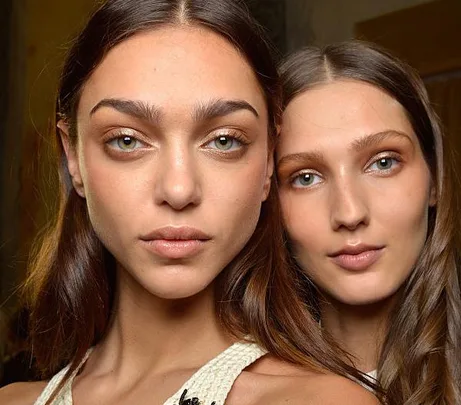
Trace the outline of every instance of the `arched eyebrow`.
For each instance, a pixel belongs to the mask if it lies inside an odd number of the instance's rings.
[[[193,116],[194,120],[198,122],[203,121],[209,120],[220,117],[225,116],[238,111],[243,110],[247,110],[251,112],[255,117],[259,118],[259,115],[257,111],[252,105],[247,102],[243,100],[233,100],[219,99],[215,99],[200,105],[196,107]]]
[[[357,152],[377,146],[382,142],[387,139],[392,138],[404,138],[408,140],[412,145],[413,143],[411,137],[407,134],[403,132],[396,130],[385,130],[377,133],[366,135],[360,138],[353,141],[350,147],[351,150]]]
[[[98,102],[90,111],[90,116],[94,114],[100,109],[104,107],[108,107],[116,110],[124,114],[156,124],[160,122],[162,115],[162,109],[154,105],[142,101],[132,100],[128,100],[113,98],[106,98]],[[239,100],[214,99],[196,106],[192,114],[194,121],[199,122],[225,116],[241,110],[246,110],[251,112],[255,117],[260,118],[257,111],[248,101]]]
[[[107,98],[101,100],[94,106],[90,112],[90,116],[95,114],[98,110],[104,107],[108,107],[116,110],[124,114],[150,122],[156,123],[160,122],[161,112],[160,108],[142,101],[118,99],[114,98]]]

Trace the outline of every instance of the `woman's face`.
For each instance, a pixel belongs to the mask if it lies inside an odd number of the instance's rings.
[[[259,218],[261,205],[268,195],[272,165],[268,148],[268,117],[263,93],[251,68],[242,56],[228,41],[208,30],[195,27],[165,27],[134,36],[112,49],[93,73],[83,89],[77,115],[78,143],[75,149],[67,146],[69,167],[77,193],[86,199],[91,222],[99,238],[116,259],[121,270],[150,293],[162,298],[182,298],[191,296],[205,289],[244,246],[253,233]]]
[[[296,259],[326,295],[346,304],[359,305],[376,302],[394,294],[411,272],[421,252],[427,233],[428,206],[435,204],[429,171],[416,136],[402,106],[383,91],[366,83],[349,80],[338,80],[306,91],[292,100],[285,111],[280,143],[277,152],[277,171],[280,181],[280,195],[284,217]]]

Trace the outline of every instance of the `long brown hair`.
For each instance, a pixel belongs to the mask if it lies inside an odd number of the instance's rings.
[[[65,157],[59,137],[55,133],[60,175],[60,204],[56,219],[44,239],[40,241],[31,266],[28,284],[31,300],[31,334],[34,356],[45,377],[49,377],[65,364],[71,364],[67,376],[75,370],[89,348],[99,342],[107,332],[113,308],[115,260],[97,238],[90,222],[85,202],[72,187]],[[275,181],[263,208],[255,233],[245,247],[220,275],[217,310],[226,329],[239,338],[249,335],[258,343],[279,358],[295,363],[332,371],[365,382],[364,378],[342,358],[342,352],[325,342],[307,307],[298,296],[298,275],[295,269],[287,265],[287,258],[283,248],[282,226]],[[196,24],[204,26],[225,37],[242,53],[252,67],[266,99],[269,118],[269,136],[273,147],[281,110],[281,97],[277,70],[265,35],[239,0],[110,0],[96,11],[70,50],[62,72],[56,107],[56,121],[64,118],[69,126],[72,143],[77,141],[76,113],[82,88],[95,69],[110,49],[132,35],[164,25]]]
[[[382,349],[378,366],[378,379],[387,393],[389,401],[398,404],[416,405],[443,404],[461,405],[461,303],[458,241],[459,217],[455,192],[455,180],[450,150],[446,147],[440,124],[431,106],[422,80],[413,69],[384,50],[374,45],[358,41],[349,41],[324,47],[308,47],[297,52],[285,60],[280,69],[283,88],[283,104],[285,108],[298,95],[318,85],[345,78],[369,83],[386,92],[403,106],[416,134],[437,191],[437,206],[429,209],[427,238],[418,261],[402,288],[389,322],[389,327]]]

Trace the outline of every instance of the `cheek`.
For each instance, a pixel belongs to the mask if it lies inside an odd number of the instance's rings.
[[[386,233],[390,243],[394,243],[395,258],[396,262],[400,261],[401,264],[405,264],[409,271],[413,267],[421,253],[427,235],[428,223],[428,198],[423,198],[424,190],[414,190],[407,193],[400,198],[400,203],[394,202],[389,210],[383,213],[381,217],[381,226],[386,229]]]
[[[211,174],[205,182],[206,186],[209,191],[209,202],[212,210],[219,210],[222,216],[228,219],[237,216],[254,220],[259,218],[260,209],[264,196],[264,185],[267,174],[267,163],[266,159],[256,158],[258,159],[252,159],[241,165],[236,166],[231,170],[222,171],[210,170],[209,173]],[[204,204],[208,204],[205,199]]]
[[[91,222],[96,232],[102,240],[107,241],[117,239],[121,229],[129,230],[133,225],[136,218],[143,209],[145,204],[148,199],[146,188],[143,184],[145,181],[142,176],[136,175],[120,166],[115,166],[106,160],[102,159],[95,160],[87,159],[84,165],[84,170],[82,171],[88,210]]]
[[[281,205],[285,226],[289,235],[294,255],[300,259],[319,252],[328,241],[328,234],[329,228],[326,213],[322,211],[322,207],[326,204],[314,204],[310,200],[302,198],[302,195],[294,195],[280,191],[280,197]]]
[[[387,192],[380,197],[379,202],[377,198],[375,203],[377,219],[385,229],[387,229],[397,237],[401,239],[413,235],[413,239],[418,239],[425,238],[427,230],[427,225],[429,202],[429,181],[428,177],[416,176],[412,176],[405,181],[398,184],[391,184],[386,188]],[[407,186],[411,183],[411,187]]]

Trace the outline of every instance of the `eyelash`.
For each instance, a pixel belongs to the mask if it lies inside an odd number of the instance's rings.
[[[110,134],[105,140],[104,138],[104,143],[107,147],[116,152],[125,154],[128,153],[132,153],[137,150],[142,148],[148,146],[147,143],[141,140],[139,136],[136,136],[136,131],[127,129],[123,129]],[[129,138],[133,141],[142,145],[132,149],[124,150],[116,145],[110,145],[116,143],[120,140],[122,140],[125,138]]]
[[[232,153],[235,153],[241,150],[249,144],[247,139],[237,131],[231,132],[222,132],[217,134],[203,144],[207,148],[224,155],[228,155]],[[135,131],[126,129],[128,130],[120,130],[109,135],[103,141],[106,146],[117,153],[121,153],[125,154],[134,152],[138,149],[142,149],[143,147],[148,146],[147,143],[142,140],[137,136]],[[215,148],[209,147],[207,146],[217,141],[220,138],[226,138],[231,141],[239,143],[232,150],[222,150],[217,147]],[[119,147],[118,142],[124,138],[128,138],[140,145],[140,146],[125,150]]]
[[[379,154],[371,159],[366,165],[366,172],[373,172],[379,174],[377,175],[385,176],[390,174],[397,170],[401,163],[402,163],[402,159],[400,155],[395,152],[387,151]],[[393,161],[397,162],[397,167],[392,167],[388,169],[380,170],[370,170],[371,167],[378,162],[384,159],[389,159]]]
[[[249,145],[248,141],[243,135],[236,131],[229,132],[225,132],[217,133],[211,139],[206,141],[203,146],[216,152],[227,155],[233,153],[235,153],[241,150],[245,147]],[[221,138],[226,138],[239,144],[235,147],[238,149],[226,150],[222,150],[216,147],[216,148],[209,147],[210,144],[219,140]]]
[[[317,172],[309,171],[305,170],[307,171],[302,171],[297,173],[290,178],[289,181],[292,187],[297,188],[311,188],[320,183],[320,182],[315,183],[310,185],[296,185],[295,183],[297,180],[302,178],[302,176],[308,175],[312,175],[321,178],[323,177]]]
[[[385,177],[393,173],[398,169],[402,162],[402,158],[398,153],[387,151],[374,156],[371,160],[369,160],[365,166],[365,172],[370,173],[372,172],[380,176]],[[289,178],[289,184],[294,188],[311,188],[319,184],[323,180],[322,175],[315,171],[309,170],[305,170],[296,173]],[[381,170],[377,169],[373,170],[370,169],[373,165],[378,163],[379,161],[385,159],[389,159],[397,163],[397,167],[392,166],[388,169]],[[305,175],[312,175],[322,179],[319,181],[309,185],[296,185],[295,182]]]

